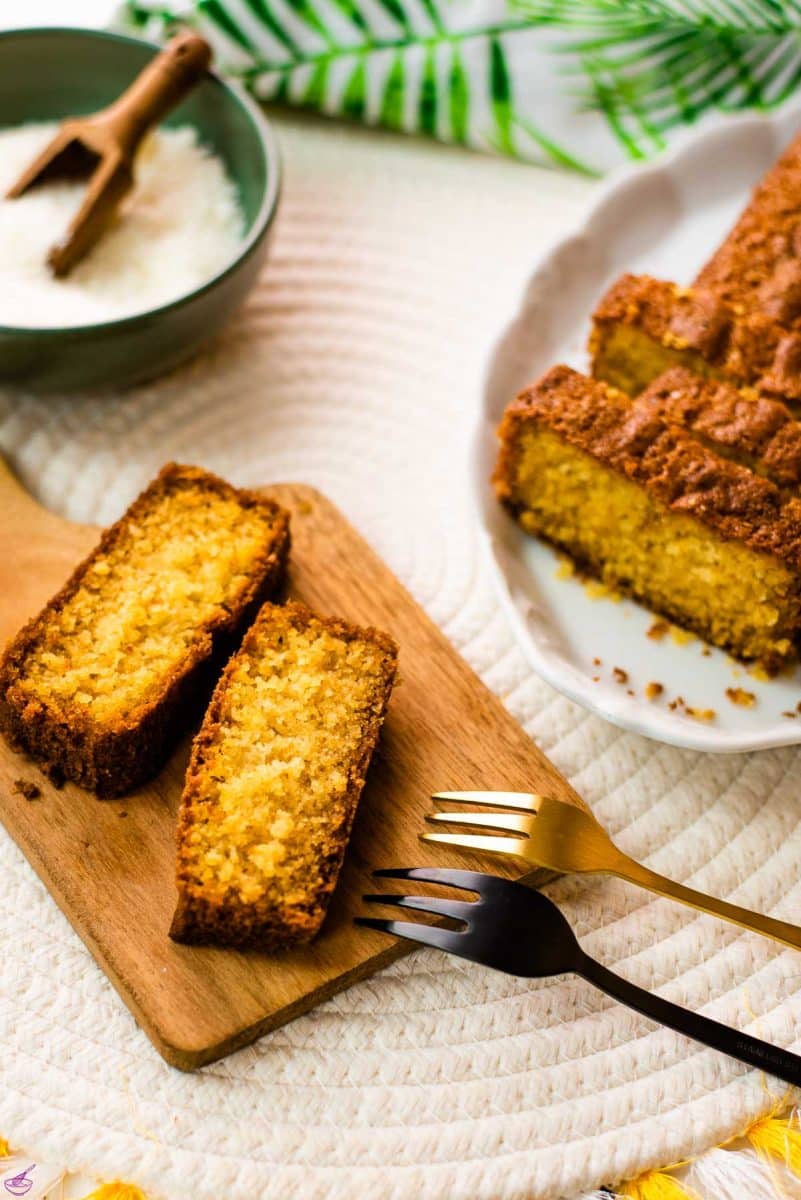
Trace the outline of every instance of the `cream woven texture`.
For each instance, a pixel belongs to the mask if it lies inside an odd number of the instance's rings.
[[[565,701],[531,675],[496,604],[471,518],[467,480],[467,443],[491,338],[511,312],[537,251],[574,222],[588,197],[588,184],[555,174],[292,118],[281,123],[288,181],[273,253],[261,286],[216,345],[180,373],[128,394],[79,399],[0,398],[0,436],[17,469],[44,502],[72,518],[108,522],[168,457],[197,461],[244,484],[296,478],[319,486],[340,505],[631,854],[698,887],[785,918],[799,918],[801,837],[798,752],[791,749],[744,757],[701,757],[624,734]],[[189,1077],[162,1063],[9,839],[0,840],[2,1133],[14,1143],[96,1175],[128,1179],[172,1200],[380,1197],[384,1200],[543,1200],[568,1195],[697,1153],[737,1131],[782,1092],[780,1085],[633,1015],[574,979],[520,982],[431,952],[419,952],[238,1054]],[[764,941],[612,881],[570,879],[551,886],[589,951],[639,984],[789,1046],[800,1043],[801,959]]]

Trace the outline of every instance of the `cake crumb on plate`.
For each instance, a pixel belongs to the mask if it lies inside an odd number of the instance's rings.
[[[755,694],[739,687],[730,687],[725,690],[725,694],[732,704],[744,707],[753,707],[756,703],[756,698]]]
[[[664,620],[658,619],[651,625],[647,631],[647,637],[653,640],[662,640],[669,631],[669,624]]]
[[[710,722],[716,719],[717,715],[716,710],[711,708],[700,708],[693,706],[685,706],[685,711],[687,715],[693,719],[704,722]]]

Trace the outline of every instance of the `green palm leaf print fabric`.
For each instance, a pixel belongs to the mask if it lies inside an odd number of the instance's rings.
[[[127,0],[123,23],[147,36],[164,37],[177,20],[190,23],[213,41],[219,68],[240,78],[259,99],[309,107],[324,113],[588,173],[599,173],[625,160],[646,158],[664,148],[675,129],[733,110],[772,108],[787,101],[801,86],[801,0],[161,0]]]

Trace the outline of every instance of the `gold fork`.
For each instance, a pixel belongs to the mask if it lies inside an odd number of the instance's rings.
[[[563,873],[587,873],[612,875],[801,950],[801,928],[710,896],[664,877],[623,853],[589,812],[565,802],[531,793],[486,791],[436,792],[434,801],[481,805],[488,808],[518,810],[514,812],[437,812],[426,817],[429,822],[476,827],[493,832],[488,836],[465,833],[432,832],[421,835],[423,840],[471,850],[487,851],[519,858],[532,865]]]

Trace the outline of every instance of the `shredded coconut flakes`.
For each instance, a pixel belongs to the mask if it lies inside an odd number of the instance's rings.
[[[49,249],[64,234],[86,191],[84,182],[46,182],[16,200],[0,199],[0,324],[30,328],[94,324],[151,310],[178,298],[210,280],[232,260],[243,237],[243,219],[234,185],[227,175],[222,161],[199,144],[196,131],[189,126],[155,131],[143,144],[135,164],[136,184],[124,203],[113,226],[65,280],[54,279],[46,262]],[[0,198],[54,135],[57,124],[29,124],[0,130]]]

